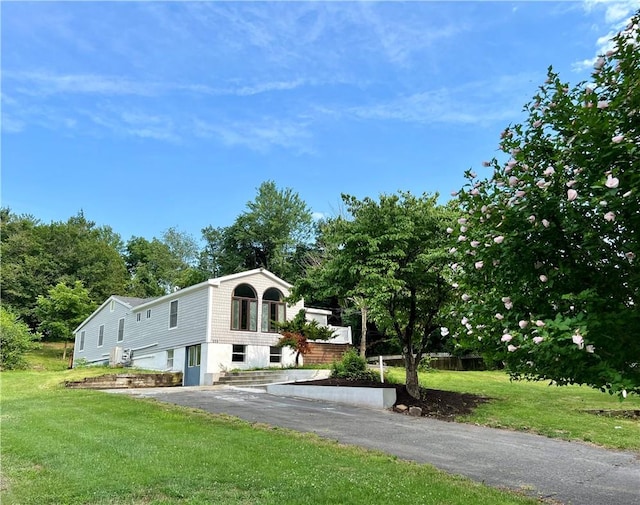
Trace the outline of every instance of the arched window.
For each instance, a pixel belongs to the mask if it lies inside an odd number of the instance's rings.
[[[264,332],[278,332],[277,327],[275,323],[284,322],[286,317],[285,312],[285,304],[283,301],[283,295],[277,288],[268,288],[263,295],[262,310],[262,315],[261,330]]]
[[[232,309],[231,328],[234,330],[240,330],[257,331],[257,312],[258,306],[256,293],[250,285],[246,284],[241,284],[234,289],[232,301]]]

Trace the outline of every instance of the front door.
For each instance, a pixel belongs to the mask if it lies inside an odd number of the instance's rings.
[[[200,385],[200,373],[201,351],[201,344],[186,347],[184,382],[184,386]]]

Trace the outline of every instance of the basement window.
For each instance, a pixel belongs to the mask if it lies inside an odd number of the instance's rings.
[[[246,346],[245,345],[241,345],[233,344],[232,347],[232,362],[244,362],[245,360],[246,350]]]

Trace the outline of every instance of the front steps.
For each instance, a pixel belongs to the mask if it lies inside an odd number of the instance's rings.
[[[220,377],[218,381],[213,384],[217,385],[240,386],[258,386],[275,383],[284,382],[288,380],[286,371],[280,370],[268,371],[260,370],[258,371],[242,371],[226,372]]]

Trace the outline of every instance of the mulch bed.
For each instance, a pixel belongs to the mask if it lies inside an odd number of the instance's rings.
[[[491,399],[467,393],[461,393],[432,389],[421,388],[421,399],[416,399],[409,395],[404,385],[364,381],[329,378],[327,379],[301,382],[296,384],[306,385],[357,387],[371,387],[378,388],[383,387],[396,389],[396,402],[392,410],[399,412],[398,406],[403,405],[407,407],[421,407],[423,416],[430,417],[453,422],[457,417],[470,414],[477,406]]]

